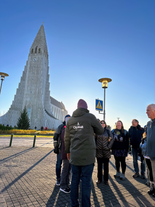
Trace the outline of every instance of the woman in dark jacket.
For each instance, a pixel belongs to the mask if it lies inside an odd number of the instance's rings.
[[[104,120],[103,120],[100,122],[102,126],[105,130],[103,134],[101,135],[96,135],[96,154],[98,165],[98,180],[95,182],[98,183],[98,184],[102,182],[102,163],[104,163],[104,182],[107,186],[108,185],[108,181],[109,167],[109,159],[111,158],[111,154],[110,150],[114,141],[113,136],[110,130],[108,128],[107,130],[106,124]]]
[[[112,154],[114,155],[116,168],[117,171],[115,177],[119,177],[122,180],[126,179],[125,178],[126,165],[126,161],[125,160],[128,154],[129,142],[129,137],[127,131],[124,129],[122,121],[118,120],[116,124],[116,129],[112,130],[112,133],[115,140],[113,145],[112,148]],[[121,175],[120,171],[120,164],[121,162],[122,173]]]

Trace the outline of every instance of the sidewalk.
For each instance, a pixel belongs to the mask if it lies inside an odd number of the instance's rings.
[[[55,170],[56,156],[53,152],[52,148],[42,147],[37,148],[25,147],[4,147],[0,146],[0,207],[20,207],[18,206],[27,207],[37,206],[46,207],[70,207],[70,195],[59,191],[59,187],[55,186],[56,181]],[[155,199],[147,194],[147,190],[150,188],[145,185],[146,181],[140,178],[135,179],[132,177],[133,173],[132,161],[132,157],[129,155],[127,159],[127,163],[126,180],[122,181],[114,178],[115,171],[114,164],[114,160],[112,156],[110,166],[110,175],[109,186],[106,186],[103,184],[96,185],[97,173],[97,165],[95,165],[93,175],[92,189],[91,196],[91,205],[97,207],[101,206],[112,207],[132,207],[134,206],[151,207],[155,206]]]

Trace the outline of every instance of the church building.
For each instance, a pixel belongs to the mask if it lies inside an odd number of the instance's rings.
[[[27,62],[25,67],[12,104],[7,113],[0,117],[0,124],[15,126],[22,111],[26,106],[28,114],[30,121],[30,128],[34,129],[36,126],[38,130],[43,126],[52,129],[56,129],[64,120],[65,115],[68,113],[63,103],[58,101],[50,96],[50,92],[49,87],[50,87],[49,78],[49,67],[48,52],[45,34],[44,27],[42,24],[38,32],[30,49]]]

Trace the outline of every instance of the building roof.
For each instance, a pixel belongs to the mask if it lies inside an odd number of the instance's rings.
[[[50,95],[51,104],[55,105],[57,107],[66,111],[65,107],[63,103],[58,101],[52,97]]]

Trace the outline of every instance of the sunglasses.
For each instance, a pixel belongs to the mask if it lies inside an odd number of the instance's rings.
[[[103,122],[101,122],[101,124],[106,124]]]

